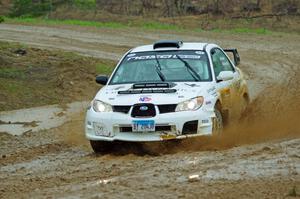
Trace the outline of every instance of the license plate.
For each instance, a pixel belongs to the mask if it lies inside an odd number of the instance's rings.
[[[133,121],[132,122],[132,131],[135,132],[142,132],[151,131],[155,131],[155,124],[154,120],[135,120]]]

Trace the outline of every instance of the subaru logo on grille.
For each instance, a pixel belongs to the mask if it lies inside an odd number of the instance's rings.
[[[147,111],[148,109],[148,107],[146,106],[141,106],[139,109],[142,111]]]

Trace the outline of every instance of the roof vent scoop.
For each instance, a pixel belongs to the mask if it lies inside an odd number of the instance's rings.
[[[170,40],[161,40],[163,41],[158,41],[153,44],[153,49],[164,48],[179,48],[181,47],[183,43],[182,41]]]

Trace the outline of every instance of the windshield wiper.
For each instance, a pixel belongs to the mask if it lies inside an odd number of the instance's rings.
[[[201,81],[201,78],[198,74],[191,66],[189,63],[176,54],[176,56],[179,60],[183,62],[186,67],[187,67],[189,72],[196,81]]]
[[[155,57],[157,64],[155,66],[156,71],[162,81],[165,81],[166,79],[164,75],[161,71],[161,66],[156,54],[155,53]]]

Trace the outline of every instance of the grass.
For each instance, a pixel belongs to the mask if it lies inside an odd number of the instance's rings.
[[[219,32],[236,33],[244,33],[261,34],[269,34],[273,33],[271,31],[264,28],[234,28],[232,29],[227,30],[221,29],[213,29],[214,32]]]
[[[36,18],[28,17],[8,18],[6,16],[5,20],[8,22],[13,23],[21,23],[37,25],[70,25],[87,26],[91,27],[108,28],[125,28],[128,26],[127,25],[116,22],[101,22],[93,21],[73,20],[62,20],[50,19]]]
[[[101,63],[96,65],[96,70],[97,74],[110,75],[114,69],[114,67],[110,64],[105,64]]]
[[[100,86],[95,83],[95,76],[98,74],[104,74],[109,75],[112,71],[116,63],[110,60],[87,57],[70,52],[66,52],[58,50],[47,50],[39,49],[29,46],[24,48],[28,53],[23,56],[17,56],[15,50],[23,48],[19,43],[0,42],[0,111],[39,106],[50,104],[65,103],[75,101],[81,101],[91,99]]]
[[[0,68],[0,78],[19,78],[21,79],[25,77],[25,75],[24,71],[19,69],[13,68]]]
[[[18,93],[22,88],[19,84],[15,83],[10,83],[12,84],[8,84],[7,83],[6,88],[9,93]]]
[[[139,28],[147,30],[160,30],[183,31],[188,31],[201,32],[206,30],[199,28],[192,29],[181,27],[182,26],[167,23],[163,23],[155,21],[147,21],[130,23],[110,22],[89,21],[81,20],[76,20],[70,19],[62,20],[42,18],[24,17],[11,18],[5,17],[5,21],[8,23],[19,23],[23,24],[42,25],[67,25],[84,26],[89,27],[106,28],[121,29],[134,27],[132,28]],[[212,32],[220,32],[238,34],[244,33],[257,34],[268,34],[273,33],[265,28],[233,28],[231,29],[213,29]]]
[[[238,33],[251,33],[262,34],[266,34],[271,33],[270,31],[264,28],[248,29],[250,28],[236,28],[231,30],[233,31],[231,32]]]
[[[0,83],[2,84],[3,88],[1,88],[2,92],[3,92],[7,91],[5,92],[12,94],[17,93],[24,92],[24,89],[27,89],[23,87],[25,86],[21,84],[23,83],[12,81],[5,80],[7,81],[5,81],[0,79]]]

